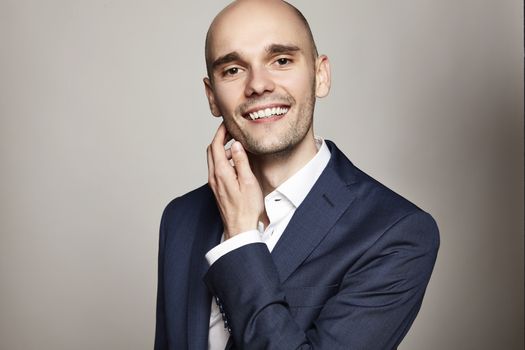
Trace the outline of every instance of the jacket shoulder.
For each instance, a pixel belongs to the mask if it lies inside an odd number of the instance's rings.
[[[175,198],[170,201],[166,206],[164,212],[168,211],[169,212],[176,211],[181,209],[188,208],[188,206],[192,207],[204,204],[211,199],[213,199],[213,194],[208,184],[205,184],[181,196]]]
[[[359,222],[363,223],[366,228],[376,233],[385,232],[390,228],[400,224],[406,228],[411,227],[410,232],[424,231],[430,245],[439,245],[439,236],[436,222],[431,215],[403,196],[386,186],[354,165],[333,143],[328,143],[332,153],[331,166],[338,175],[341,181],[345,183],[355,194],[355,200],[352,206],[351,215],[354,219],[359,218]]]
[[[213,193],[207,183],[179,197],[176,197],[167,204],[163,212],[161,222],[161,228],[168,229],[176,223],[179,228],[186,224],[193,223],[204,215],[209,217],[212,214],[216,213],[217,209],[213,194]]]
[[[406,198],[381,183],[360,170],[357,170],[360,174],[363,197],[362,201],[364,202],[363,208],[369,208],[367,215],[370,221],[375,219],[378,222],[383,222],[383,235],[390,231],[390,236],[393,230],[402,230],[403,240],[411,241],[419,246],[426,251],[437,251],[439,244],[439,230],[436,222],[431,215]],[[376,219],[381,217],[381,221]]]

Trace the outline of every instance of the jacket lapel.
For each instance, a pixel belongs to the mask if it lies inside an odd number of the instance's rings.
[[[219,244],[223,230],[221,219],[213,199],[211,199],[208,209],[203,212],[208,216],[197,225],[196,236],[192,248],[190,268],[190,279],[188,287],[188,306],[187,310],[188,332],[188,349],[195,350],[207,350],[208,346],[208,339],[211,304],[212,297],[203,281],[203,277],[208,270],[208,264],[205,258],[205,254],[216,245]]]
[[[357,181],[354,171],[354,167],[346,157],[331,142],[327,141],[331,154],[331,159],[327,166],[310,192],[302,203],[297,209],[280,239],[272,252],[272,256],[280,275],[280,279],[282,283],[291,275],[318,245],[356,197],[351,185]]]

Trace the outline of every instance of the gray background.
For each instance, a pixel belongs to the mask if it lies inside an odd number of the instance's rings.
[[[204,75],[203,43],[206,27],[225,1],[132,1],[0,0],[0,349],[149,349],[153,341],[158,227],[161,212],[168,200],[206,182],[205,148],[219,123],[209,113],[201,80]],[[523,6],[520,0],[360,0],[356,1],[293,1],[310,21],[320,50],[331,58],[333,73],[332,94],[317,104],[316,133],[337,142],[355,164],[434,215],[440,227],[442,242],[437,264],[420,314],[400,349],[523,349]]]

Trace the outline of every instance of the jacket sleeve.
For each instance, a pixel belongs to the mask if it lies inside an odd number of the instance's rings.
[[[167,335],[165,327],[164,289],[164,252],[166,232],[165,223],[166,209],[162,216],[159,233],[158,267],[158,280],[157,293],[156,316],[155,338],[154,343],[154,349],[157,350],[168,349]]]
[[[223,256],[211,266],[205,277],[208,287],[219,299],[225,312],[235,346],[239,349],[367,349],[393,349],[400,343],[416,316],[433,268],[439,245],[439,236],[437,227],[431,216],[424,212],[419,211],[404,217],[387,229],[346,271],[341,277],[338,292],[327,300],[316,319],[308,329],[302,330],[292,317],[278,273],[266,245],[260,243],[252,244],[239,248]]]

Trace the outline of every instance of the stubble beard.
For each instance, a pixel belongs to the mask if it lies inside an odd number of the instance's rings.
[[[241,143],[247,152],[257,156],[274,157],[280,158],[285,157],[292,152],[299,143],[305,138],[313,123],[313,115],[315,107],[315,82],[313,82],[311,92],[305,102],[300,109],[296,111],[296,121],[294,125],[292,120],[287,120],[287,115],[280,123],[287,123],[281,135],[279,135],[277,141],[269,143],[257,138],[245,131],[240,129],[238,125],[234,122],[233,118],[224,118],[225,126],[232,137]],[[296,106],[295,101],[292,96],[286,95],[279,99],[289,101],[292,106]],[[239,110],[248,109],[243,104]],[[249,105],[255,102],[248,102]],[[268,125],[269,130],[271,125]]]

